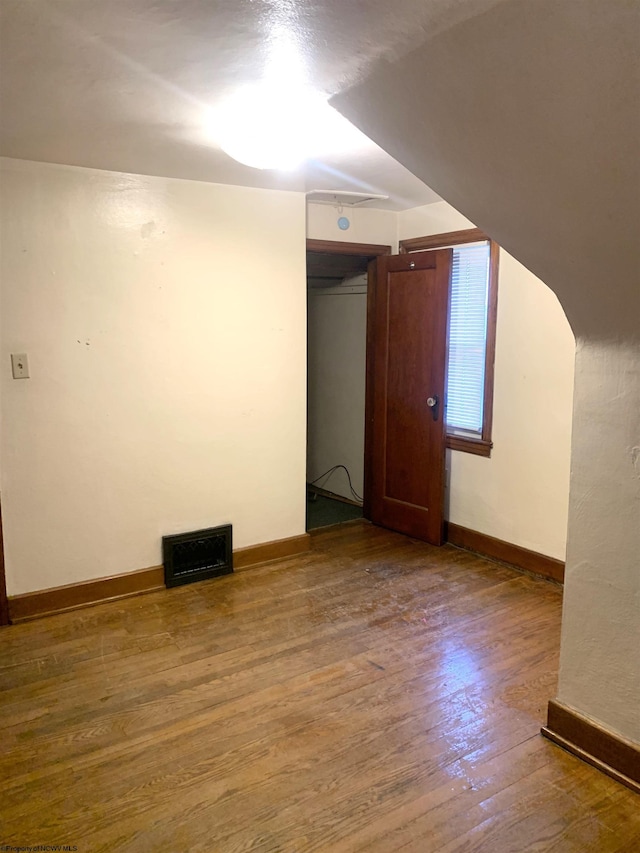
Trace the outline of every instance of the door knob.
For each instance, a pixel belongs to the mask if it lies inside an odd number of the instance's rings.
[[[438,420],[438,409],[439,399],[437,395],[427,397],[427,405],[431,410],[433,420],[436,421]]]

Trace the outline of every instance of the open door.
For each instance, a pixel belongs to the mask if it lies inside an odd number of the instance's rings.
[[[368,304],[367,376],[367,404],[365,446],[365,515],[374,523],[438,545],[444,542],[445,431],[444,413],[446,373],[448,314],[452,253],[450,249],[381,257],[374,262],[378,267],[369,280],[375,285]]]

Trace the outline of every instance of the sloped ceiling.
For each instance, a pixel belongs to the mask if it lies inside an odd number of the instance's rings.
[[[396,58],[445,28],[486,10],[501,0],[371,0],[352,2],[341,0],[2,0],[0,7],[0,153],[6,156],[120,171],[244,185],[301,190],[328,188],[380,193],[392,196],[387,206],[399,209],[436,200],[434,192],[376,145],[361,135],[356,150],[329,153],[291,175],[242,167],[221,151],[206,129],[205,113],[243,85],[259,81],[269,60],[293,49],[300,61],[300,72],[312,90],[329,96],[364,78],[380,57]]]
[[[495,239],[558,293],[577,336],[586,335],[608,338],[640,336],[640,4],[634,0],[511,0],[441,33],[395,62],[381,60],[365,80],[334,98],[333,104],[364,132]]]

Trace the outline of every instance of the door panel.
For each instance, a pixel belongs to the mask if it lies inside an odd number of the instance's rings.
[[[445,444],[444,407],[451,249],[432,252],[379,258],[370,308],[369,350],[367,430],[368,511],[373,522],[436,544],[443,542],[443,527]],[[431,408],[427,403],[429,397],[438,402]]]

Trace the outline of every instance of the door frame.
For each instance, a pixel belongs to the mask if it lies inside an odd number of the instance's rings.
[[[371,496],[371,475],[373,464],[372,445],[371,441],[373,408],[373,344],[375,328],[374,323],[374,307],[376,268],[376,259],[381,256],[393,254],[393,249],[391,245],[322,240],[306,238],[306,252],[314,252],[327,254],[368,256],[367,296],[366,348],[365,399],[364,471],[363,498],[363,517],[370,520]]]

